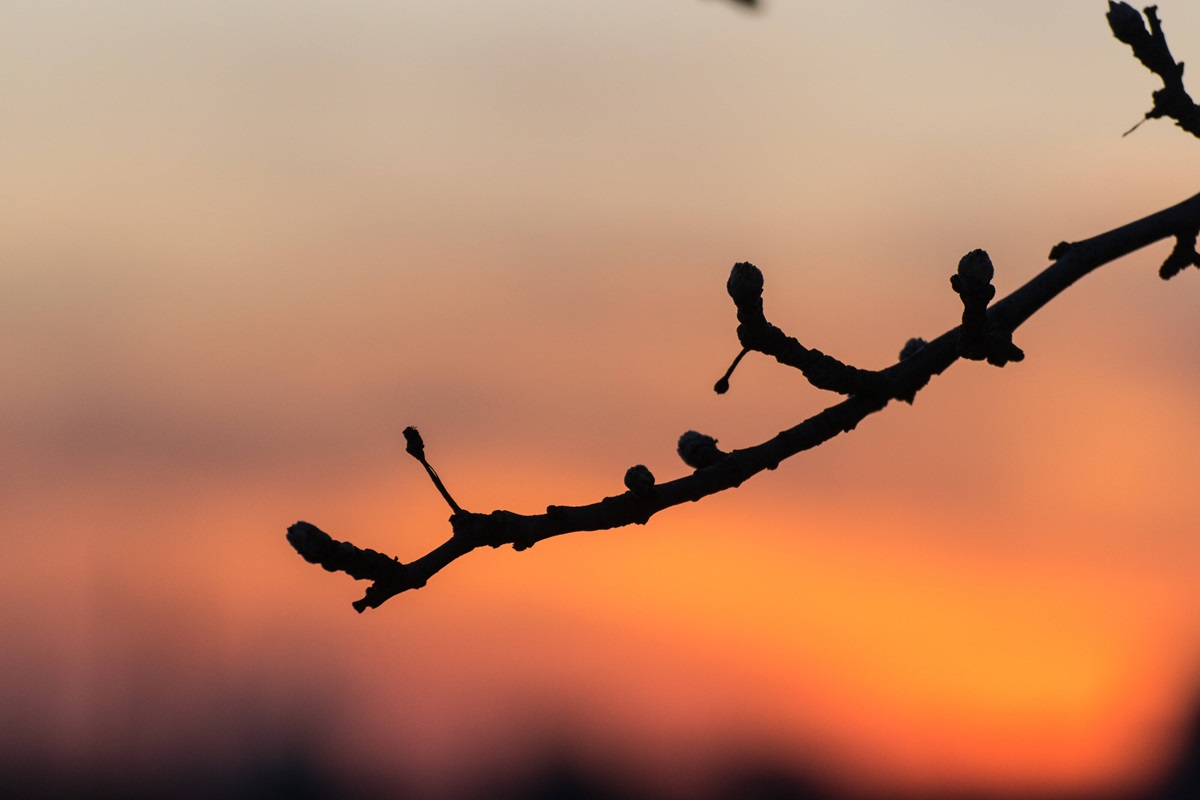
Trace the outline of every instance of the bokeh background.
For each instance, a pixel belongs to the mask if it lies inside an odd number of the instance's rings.
[[[1028,360],[1004,369],[961,363],[904,405],[732,492],[661,514],[644,528],[570,535],[524,552],[474,552],[416,591],[358,617],[349,606],[365,587],[302,562],[283,537],[294,520],[409,560],[448,536],[447,509],[403,447],[401,428],[419,425],[432,462],[465,507],[530,512],[618,493],[626,467],[645,462],[662,481],[685,473],[673,445],[691,427],[733,448],[761,441],[834,400],[763,357],[746,359],[723,398],[710,388],[739,348],[724,280],[736,260],[764,269],[768,316],[802,341],[867,368],[891,364],[906,338],[941,334],[961,312],[947,279],[968,249],[989,250],[1002,294],[1044,268],[1051,245],[1113,228],[1193,195],[1200,144],[1163,121],[1120,136],[1142,116],[1158,83],[1106,29],[1104,2],[770,2],[757,14],[717,0],[174,0],[7,0],[0,14],[0,781],[31,796],[244,795],[483,796],[537,773],[670,797],[701,796],[716,786],[821,786],[844,793],[1087,796],[1138,789],[1166,769],[1200,697],[1200,495],[1195,488],[1200,442],[1200,275],[1158,280],[1165,242],[1090,275],[1016,333]],[[1180,0],[1160,7],[1175,55],[1200,60],[1200,5]]]

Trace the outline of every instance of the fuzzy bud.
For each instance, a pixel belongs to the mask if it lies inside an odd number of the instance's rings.
[[[425,458],[423,441],[417,429],[410,425],[403,430],[403,435],[406,441],[406,452],[413,457],[420,461],[424,462]]]
[[[1129,46],[1149,38],[1141,13],[1126,2],[1110,2],[1106,17],[1115,38]]]
[[[727,283],[727,291],[737,306],[754,303],[761,300],[764,283],[763,275],[759,268],[748,262],[739,262],[734,265]]]
[[[680,437],[677,447],[677,452],[686,465],[695,469],[702,469],[719,461],[728,455],[716,447],[717,440],[710,436],[689,430]]]
[[[1073,246],[1071,243],[1065,241],[1061,241],[1052,248],[1049,254],[1049,260],[1056,261],[1066,256]]]
[[[328,557],[329,551],[337,546],[334,539],[315,526],[303,521],[299,521],[288,528],[286,538],[296,551],[304,558],[311,563],[320,564]]]
[[[982,312],[995,295],[995,288],[990,284],[995,272],[988,253],[978,248],[968,253],[960,260],[956,274],[951,277],[951,287],[962,299],[965,306]]]
[[[926,341],[918,337],[915,337],[908,340],[902,349],[899,355],[899,360],[904,360],[912,356],[926,345]]]
[[[958,267],[958,275],[963,279],[985,283],[990,283],[994,275],[994,268],[989,256],[983,249],[976,249],[966,254],[960,261]]]
[[[634,496],[644,496],[650,493],[655,485],[655,478],[651,472],[646,466],[639,464],[628,469],[624,477],[624,485]]]

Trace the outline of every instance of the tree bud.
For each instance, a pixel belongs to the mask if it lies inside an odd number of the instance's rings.
[[[424,462],[425,458],[423,441],[418,431],[415,427],[410,426],[403,429],[403,435],[406,441],[406,452],[413,457],[420,461]]]
[[[1132,45],[1150,37],[1141,13],[1126,2],[1110,2],[1106,16],[1114,36],[1120,41],[1128,45]]]
[[[685,464],[695,469],[701,469],[719,461],[728,455],[716,447],[717,440],[710,436],[689,430],[680,437],[677,447],[677,452]]]
[[[655,478],[651,472],[646,466],[639,464],[628,469],[624,477],[624,484],[629,491],[636,496],[643,496],[647,494],[654,488]]]
[[[958,274],[961,278],[984,283],[990,283],[994,275],[994,268],[989,256],[983,249],[976,249],[963,256],[958,265]]]
[[[764,283],[763,274],[757,267],[748,262],[739,262],[732,268],[730,276],[727,282],[727,292],[738,306],[755,302],[761,299]]]
[[[951,287],[961,297],[965,307],[969,309],[976,306],[982,311],[995,295],[995,288],[990,284],[995,271],[987,253],[979,248],[968,253],[960,260],[956,274],[951,277]]]
[[[918,337],[915,337],[908,340],[902,349],[899,355],[899,360],[904,360],[912,356],[926,345],[926,341]]]

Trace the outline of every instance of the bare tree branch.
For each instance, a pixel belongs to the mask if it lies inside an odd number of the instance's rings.
[[[1148,31],[1140,13],[1129,4],[1110,0],[1107,19],[1115,38],[1130,46],[1139,61],[1163,80],[1164,88],[1153,93],[1153,105],[1142,121],[1165,117],[1173,118],[1179,127],[1200,138],[1200,110],[1187,93],[1182,80],[1185,64],[1176,62],[1171,54],[1157,14],[1157,6],[1148,6],[1144,12],[1149,24]],[[1141,122],[1125,134],[1127,135],[1140,126]]]
[[[911,403],[928,382],[959,359],[984,360],[1000,367],[1025,356],[1012,342],[1013,331],[1069,286],[1093,270],[1158,241],[1175,237],[1176,245],[1159,272],[1166,279],[1188,264],[1200,266],[1195,244],[1200,227],[1200,193],[1172,207],[1086,240],[1060,243],[1050,250],[1053,264],[994,305],[993,266],[986,252],[976,249],[962,258],[950,284],[963,303],[962,323],[929,342],[913,338],[904,346],[896,363],[877,372],[849,366],[817,350],[807,348],[767,321],[763,309],[764,274],[751,263],[735,264],[726,287],[736,306],[741,353],[714,388],[719,394],[727,390],[734,367],[750,351],[761,352],[801,371],[813,386],[846,395],[846,399],[759,444],[724,452],[711,436],[688,430],[678,441],[679,456],[693,472],[659,485],[645,465],[632,466],[623,477],[627,491],[583,506],[548,506],[545,513],[528,515],[501,509],[485,514],[464,510],[454,501],[426,459],[424,442],[414,427],[405,429],[406,451],[420,462],[451,508],[451,537],[422,557],[407,563],[375,551],[338,541],[308,522],[297,522],[288,529],[287,540],[308,561],[371,583],[364,597],[352,605],[358,612],[377,607],[397,594],[424,586],[428,579],[460,557],[482,546],[527,549],[540,541],[563,534],[644,524],[659,511],[736,487],[762,471],[775,469],[782,461],[854,429],[862,420],[896,400]],[[1137,12],[1124,3],[1111,3],[1108,15],[1115,37],[1131,45],[1140,60],[1164,78],[1167,88],[1155,94],[1156,116],[1173,116],[1185,130],[1200,134],[1171,111],[1179,101],[1159,101],[1183,72],[1170,56],[1153,8],[1146,10],[1153,32],[1147,33]]]

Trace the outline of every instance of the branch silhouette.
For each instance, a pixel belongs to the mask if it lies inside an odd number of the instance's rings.
[[[1200,266],[1195,244],[1200,230],[1200,193],[1173,206],[1086,240],[1059,243],[1050,250],[1051,265],[995,304],[992,261],[982,249],[965,254],[949,282],[963,304],[961,323],[929,342],[913,338],[904,345],[895,364],[880,370],[864,370],[804,345],[767,320],[763,307],[764,275],[758,267],[744,262],[733,265],[726,288],[736,308],[741,352],[713,389],[723,395],[738,363],[749,352],[759,352],[800,371],[814,387],[842,394],[846,398],[762,443],[725,452],[710,435],[688,430],[679,439],[677,451],[692,473],[660,484],[643,464],[631,467],[623,478],[627,491],[583,506],[548,506],[543,514],[522,514],[503,509],[479,514],[458,506],[426,458],[424,440],[415,428],[405,428],[406,451],[422,465],[451,509],[451,537],[410,563],[336,539],[308,522],[300,521],[288,528],[287,539],[304,560],[372,584],[353,606],[358,612],[379,606],[397,594],[422,587],[435,574],[475,548],[510,546],[522,551],[543,540],[568,533],[611,529],[645,523],[659,511],[736,487],[760,472],[776,469],[782,461],[856,428],[861,421],[896,400],[911,403],[928,382],[961,358],[1000,366],[1023,360],[1024,354],[1012,341],[1014,330],[1088,272],[1158,241],[1174,238],[1177,242],[1159,272],[1165,280],[1189,265]],[[1146,118],[1171,117],[1184,129],[1200,137],[1200,114],[1182,87],[1182,66],[1172,59],[1154,7],[1146,8],[1147,32],[1140,13],[1125,3],[1110,3],[1107,17],[1115,38],[1130,45],[1139,60],[1164,79],[1165,88],[1154,93],[1154,108]]]
[[[1140,13],[1127,3],[1110,1],[1107,19],[1114,36],[1122,42],[1129,45],[1140,62],[1163,80],[1164,87],[1152,94],[1153,105],[1141,121],[1125,134],[1131,133],[1146,120],[1167,117],[1174,119],[1177,125],[1196,136],[1200,136],[1200,108],[1192,101],[1183,84],[1184,63],[1176,62],[1169,49],[1155,6],[1148,6],[1144,12],[1149,24],[1148,31]]]

